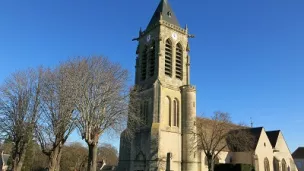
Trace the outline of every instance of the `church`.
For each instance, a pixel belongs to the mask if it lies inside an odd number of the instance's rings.
[[[195,146],[192,133],[196,131],[196,88],[190,82],[190,51],[188,39],[192,37],[187,27],[181,27],[175,14],[169,4],[167,0],[161,0],[146,29],[139,31],[139,37],[133,40],[138,40],[136,63],[135,84],[141,87],[140,95],[141,101],[140,114],[144,122],[144,126],[139,129],[131,140],[127,139],[126,132],[128,128],[121,134],[118,171],[201,171],[208,170],[205,164],[205,157],[202,151],[191,148]],[[219,154],[219,162],[224,163],[246,163],[254,165],[257,171],[288,171],[284,169],[294,170],[293,160],[281,132],[276,132],[273,138],[269,138],[264,128],[256,128],[258,141],[256,145],[255,153],[261,153],[253,157],[252,152],[235,153],[230,151],[225,151]],[[278,147],[275,146],[276,140],[280,140]],[[274,162],[278,160],[284,162],[284,168],[280,162]],[[274,153],[280,153],[280,157],[276,157]],[[281,153],[279,147],[284,149]],[[273,133],[267,133],[273,137]]]

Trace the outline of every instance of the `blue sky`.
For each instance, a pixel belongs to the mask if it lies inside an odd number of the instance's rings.
[[[304,0],[186,0],[169,0],[181,25],[188,24],[190,32],[197,37],[190,40],[191,52],[191,81],[197,88],[198,114],[211,115],[213,111],[219,110],[229,112],[235,122],[245,122],[249,124],[251,116],[255,126],[263,126],[268,130],[281,129],[292,152],[298,146],[304,146],[303,132],[304,128],[304,66],[304,11]],[[159,0],[131,0],[127,1],[101,0],[82,1],[78,0],[57,0],[47,1],[33,0],[23,1],[22,0],[0,1],[0,84],[11,73],[18,70],[41,65],[48,66],[54,66],[70,57],[100,55],[109,57],[112,61],[119,62],[131,72],[130,83],[134,79],[135,52],[137,43],[130,40],[138,35],[139,27],[145,28],[158,4]],[[104,137],[100,142],[109,142],[117,146],[119,142],[117,137],[109,139]],[[69,141],[80,140],[76,132]]]

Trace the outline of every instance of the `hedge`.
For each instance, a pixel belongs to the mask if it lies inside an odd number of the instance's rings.
[[[215,171],[255,171],[254,167],[252,165],[248,164],[216,164],[214,170]]]

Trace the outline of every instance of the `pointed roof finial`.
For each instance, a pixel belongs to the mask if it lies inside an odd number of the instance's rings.
[[[151,19],[147,27],[148,28],[150,28],[154,26],[154,25],[159,23],[160,19],[161,19],[171,24],[178,26],[180,26],[178,21],[174,13],[167,0],[161,0]]]

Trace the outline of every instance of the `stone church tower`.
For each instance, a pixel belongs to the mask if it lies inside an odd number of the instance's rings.
[[[145,31],[140,30],[139,37],[135,39],[138,43],[136,63],[136,73],[135,84],[142,88],[140,93],[141,103],[140,115],[145,124],[139,128],[135,135],[131,140],[127,139],[124,131],[121,136],[120,154],[119,159],[118,171],[158,171],[162,170],[185,171],[198,171],[198,156],[192,133],[196,130],[195,124],[196,112],[196,89],[190,85],[190,62],[188,38],[191,37],[188,33],[188,28],[181,28],[176,17],[167,0],[161,0],[161,1]]]

